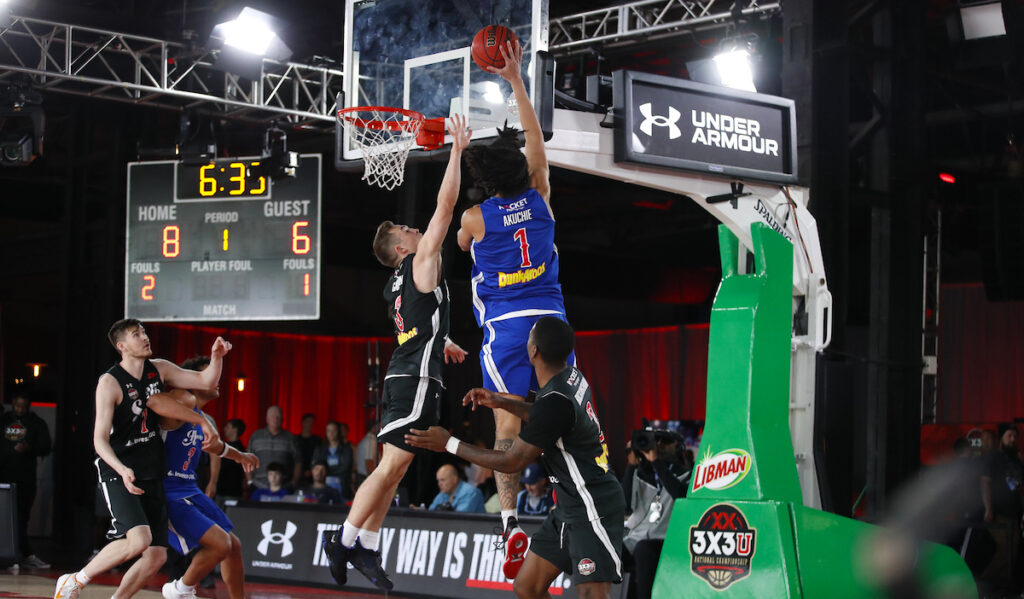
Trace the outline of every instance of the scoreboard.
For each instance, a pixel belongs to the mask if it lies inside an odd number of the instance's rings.
[[[128,164],[125,287],[125,316],[150,321],[295,320],[320,318],[321,155],[301,155],[294,177],[271,180],[259,158],[219,159],[207,164],[185,164],[180,161],[137,162]]]

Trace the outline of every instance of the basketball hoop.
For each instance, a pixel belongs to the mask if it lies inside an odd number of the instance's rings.
[[[426,119],[417,111],[393,107],[360,106],[339,110],[337,116],[358,148],[364,160],[364,180],[370,184],[392,190],[404,182],[404,168],[410,150],[416,143],[430,149],[435,149],[444,143],[444,119]]]

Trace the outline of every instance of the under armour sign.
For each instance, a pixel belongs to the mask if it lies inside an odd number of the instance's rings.
[[[294,552],[294,548],[291,539],[296,533],[298,528],[293,522],[287,521],[284,533],[277,532],[273,532],[274,524],[274,520],[269,520],[262,523],[261,529],[264,538],[258,543],[257,549],[261,555],[268,556],[269,550],[271,544],[281,545],[281,558],[286,557]]]
[[[652,105],[648,102],[639,106],[640,113],[646,118],[639,124],[639,129],[648,136],[652,136],[652,127],[655,126],[668,128],[669,135],[669,139],[675,139],[681,136],[682,132],[676,123],[680,120],[681,114],[675,107],[668,106],[668,117],[652,114]]]
[[[615,162],[631,162],[746,179],[788,183],[796,181],[795,145],[796,141],[794,104],[792,100],[702,84],[686,80],[629,71],[618,71],[613,74],[615,127],[614,140]]]

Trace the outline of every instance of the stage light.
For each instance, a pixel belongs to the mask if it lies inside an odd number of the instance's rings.
[[[1001,1],[987,2],[961,3],[959,8],[960,18],[964,39],[969,40],[1006,35],[1006,30]]]
[[[29,84],[20,81],[7,85],[0,85],[0,166],[26,166],[43,153],[45,116],[42,106],[42,95]]]
[[[757,92],[753,81],[753,76],[750,64],[750,54],[745,48],[732,48],[719,53],[713,59],[718,70],[722,86],[753,92]]]
[[[27,366],[31,368],[33,378],[40,378],[42,368],[47,365],[43,363],[28,363]]]
[[[292,52],[276,33],[281,28],[278,20],[269,14],[246,6],[235,19],[217,25],[213,28],[207,45],[211,50],[220,48],[213,67],[221,70],[234,73],[253,80],[258,79],[262,72],[262,62],[264,58],[280,62],[287,61],[291,56]]]
[[[244,373],[239,373],[236,378],[237,388],[238,392],[243,392],[245,388],[245,384],[246,380]]]
[[[943,172],[939,174],[939,178],[943,183],[952,184],[956,182],[955,176],[949,173]]]

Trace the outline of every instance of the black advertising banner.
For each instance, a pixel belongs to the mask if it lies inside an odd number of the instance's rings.
[[[381,530],[380,543],[384,567],[395,584],[394,593],[451,598],[509,598],[513,586],[502,574],[503,554],[493,548],[499,537],[494,531],[501,524],[498,515],[468,514],[392,509]],[[338,529],[345,519],[347,512],[330,507],[269,503],[230,506],[227,513],[242,544],[246,576],[291,585],[336,586],[329,572],[327,558],[321,549],[324,533]],[[548,591],[554,597],[573,596],[569,577],[560,574]],[[358,571],[350,569],[346,588],[364,590],[376,589]],[[525,531],[532,535],[539,527],[543,519],[526,517],[519,520]],[[620,585],[613,588],[613,595],[619,591]]]
[[[618,71],[614,73],[615,160],[690,170],[705,174],[715,174],[786,183],[796,181],[796,139],[794,102],[788,99],[746,92],[679,79],[629,71]]]

